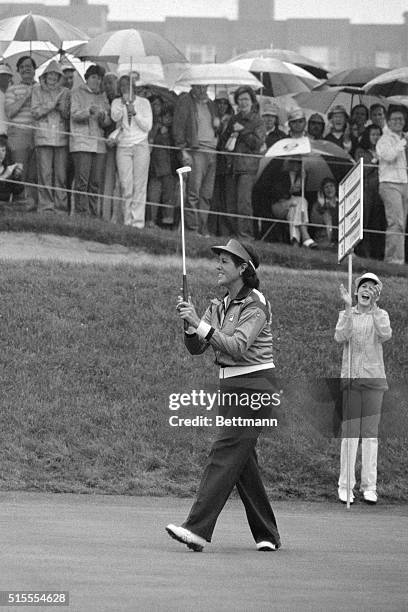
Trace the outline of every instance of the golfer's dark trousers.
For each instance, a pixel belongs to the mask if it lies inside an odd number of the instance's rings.
[[[210,542],[218,517],[235,485],[244,505],[248,521],[254,540],[258,542],[266,540],[279,546],[280,540],[275,517],[269,501],[260,475],[255,447],[262,428],[258,427],[222,427],[210,451],[196,498],[188,517],[183,526]],[[237,415],[256,418],[264,418],[271,412],[270,408],[256,412],[247,407],[243,411],[240,407],[234,406],[229,409],[221,406],[219,412],[229,418]],[[255,376],[247,375],[245,385],[250,379],[250,386],[265,392],[265,384],[269,389],[271,380],[269,374],[262,374],[261,388],[259,389],[259,372]],[[227,387],[228,392],[232,391],[231,382],[245,377],[235,377],[226,381],[230,381]],[[242,393],[243,388],[239,382],[237,386]],[[221,391],[225,390],[225,385],[221,384]]]

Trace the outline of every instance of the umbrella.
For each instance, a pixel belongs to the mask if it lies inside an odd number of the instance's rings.
[[[29,54],[31,58],[35,61],[36,65],[39,66],[48,60],[56,56],[59,50],[56,46],[51,43],[44,41],[33,41],[29,43],[26,41],[0,41],[0,53],[1,61],[6,61],[15,72],[16,68],[16,65],[19,58]]]
[[[296,139],[290,138],[286,138],[279,141],[269,148],[264,157],[260,162],[257,178],[258,181],[266,170],[271,160],[275,158],[290,157],[302,160],[306,176],[306,181],[303,189],[309,191],[317,191],[320,187],[322,180],[327,177],[333,178],[336,182],[340,181],[355,163],[348,153],[341,148],[334,144],[323,140],[317,140],[313,141],[306,137]]]
[[[325,114],[327,114],[333,106],[340,105],[344,106],[349,113],[355,104],[364,104],[368,107],[377,102],[384,104],[384,99],[377,96],[366,95],[363,91],[356,88],[334,88],[324,91],[320,91],[302,92],[293,96],[293,100],[302,108],[311,110]]]
[[[143,69],[144,64],[149,63],[149,70],[154,65],[144,58],[153,57],[162,65],[167,84],[173,83],[180,72],[180,66],[184,68],[188,61],[185,57],[170,41],[158,34],[148,31],[132,29],[111,31],[97,36],[85,44],[72,48],[71,52],[79,57],[95,61],[103,60],[121,65],[131,64],[132,68],[139,71],[139,63]]]
[[[336,145],[321,140],[311,141],[307,137],[295,139],[291,138],[282,139],[269,148],[264,157],[260,162],[257,176],[253,191],[253,204],[254,210],[270,210],[270,194],[273,190],[277,175],[281,171],[284,158],[300,159],[302,163],[302,208],[305,204],[304,195],[306,191],[317,191],[320,187],[323,179],[328,177],[333,178],[337,183],[341,180],[354,164],[354,160],[342,149]],[[263,225],[264,238],[272,230],[272,225],[265,231],[265,225]],[[302,216],[306,211],[302,209]]]
[[[392,96],[403,96],[408,94],[408,67],[402,67],[386,72],[370,81],[365,85],[364,89],[365,93],[373,95]]]
[[[363,66],[365,67],[352,68],[336,73],[326,80],[324,84],[330,86],[347,86],[362,87],[367,83],[378,76],[388,71],[390,69],[370,66]]]
[[[304,81],[298,76],[294,74],[293,70],[285,63],[273,58],[248,58],[227,62],[243,69],[248,70],[261,80],[264,86],[263,94],[274,97],[290,93],[310,91],[311,86],[306,85]]]
[[[64,43],[74,44],[88,39],[87,35],[79,29],[63,21],[56,19],[30,13],[0,20],[0,41],[26,41],[31,43],[31,41],[47,41],[53,44],[58,49],[62,49]]]
[[[288,62],[296,65],[306,70],[318,79],[326,79],[329,72],[320,65],[309,58],[291,50],[268,48],[266,49],[262,49],[252,50],[234,57],[231,61],[250,58],[274,58],[284,62]]]
[[[185,87],[194,84],[199,85],[232,86],[247,85],[251,87],[255,90],[262,88],[262,83],[256,78],[250,72],[232,64],[224,63],[218,64],[193,64],[182,73],[175,83],[175,87]]]

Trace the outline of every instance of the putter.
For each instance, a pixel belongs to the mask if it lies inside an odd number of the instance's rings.
[[[183,296],[183,301],[188,301],[188,290],[186,272],[185,245],[185,235],[184,212],[184,191],[183,176],[191,171],[191,166],[184,166],[177,169],[176,171],[179,176],[180,186],[180,207],[181,229],[182,253],[182,264],[183,284],[182,288]],[[184,329],[186,330],[188,327],[188,322],[184,320]]]

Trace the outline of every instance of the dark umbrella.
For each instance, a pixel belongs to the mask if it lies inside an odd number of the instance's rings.
[[[354,68],[347,69],[333,75],[330,78],[326,80],[324,84],[331,87],[336,86],[343,86],[362,87],[367,83],[378,76],[388,71],[388,68],[384,68],[369,66]]]
[[[324,178],[333,178],[338,184],[355,163],[348,153],[336,145],[327,141],[321,140],[312,141],[305,137],[297,139],[288,138],[280,140],[269,149],[260,163],[257,177],[253,192],[253,206],[256,216],[269,216],[265,212],[271,210],[271,194],[274,188],[275,176],[280,172],[285,158],[301,160],[306,178],[302,186],[302,193],[318,191]]]
[[[388,97],[391,96],[404,96],[408,95],[408,67],[403,67],[386,72],[365,84],[364,90],[367,94],[374,95],[380,95]]]

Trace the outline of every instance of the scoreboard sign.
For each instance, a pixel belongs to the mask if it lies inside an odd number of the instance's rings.
[[[351,170],[342,181],[339,186],[339,211],[338,234],[338,262],[340,263],[353,249],[363,238],[363,159],[361,158],[360,163]]]

